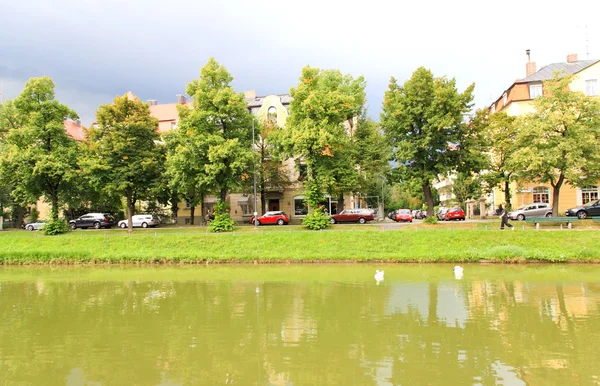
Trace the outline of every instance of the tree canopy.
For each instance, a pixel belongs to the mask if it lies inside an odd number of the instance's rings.
[[[428,207],[428,216],[433,215],[433,198],[431,192],[433,181],[440,176],[445,176],[452,171],[458,171],[471,164],[465,135],[469,129],[464,119],[472,106],[474,84],[469,85],[462,93],[457,90],[455,79],[449,79],[445,77],[435,78],[430,70],[420,67],[413,74],[403,85],[399,85],[396,79],[392,78],[388,90],[385,94],[381,119],[382,127],[393,148],[392,160],[395,164],[394,172],[396,179],[404,181],[415,181],[421,185]]]

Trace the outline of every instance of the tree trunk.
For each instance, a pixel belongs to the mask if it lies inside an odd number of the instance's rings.
[[[26,208],[19,205],[17,208],[17,217],[15,225],[15,227],[20,228],[22,228],[24,223],[25,211]]]
[[[51,219],[54,221],[58,220],[58,194],[56,193],[51,195]]]
[[[179,201],[178,197],[172,197],[170,201],[171,203],[171,210],[173,218],[177,221],[178,211],[178,207]]]
[[[266,199],[265,188],[264,184],[265,183],[261,184],[261,188],[260,192],[261,196],[261,209],[262,213],[257,213],[257,215],[260,215],[265,213],[266,212],[265,207],[266,209]],[[255,207],[255,211],[258,212],[256,209]]]
[[[223,202],[224,204],[226,197],[227,193],[227,189],[226,188],[222,188],[219,195],[221,202]]]
[[[133,230],[132,218],[133,214],[135,208],[134,207],[135,204],[133,200],[133,192],[131,188],[127,188],[126,191],[127,206],[128,226],[128,233],[131,233]]]
[[[510,181],[508,177],[507,179],[504,180],[504,184],[505,202],[505,209],[508,211],[512,208],[511,199],[510,185]]]
[[[338,198],[338,200],[336,208],[336,214],[339,214],[344,208],[344,195],[342,192]]]
[[[559,198],[560,190],[564,181],[564,175],[561,173],[559,178],[556,184],[551,184],[553,188],[552,207],[552,215],[554,216],[558,216],[559,200]]]
[[[202,196],[201,199],[201,205],[200,203],[201,211],[201,224],[205,227],[208,223],[206,215],[205,207],[204,202],[204,196]]]
[[[431,187],[429,183],[429,181],[424,181],[422,186],[425,198],[425,200],[427,204],[427,217],[433,217],[434,213],[434,209],[433,198],[431,191]]]
[[[191,225],[195,225],[195,219],[194,221],[195,211],[195,205],[191,205],[190,210],[190,219]]]

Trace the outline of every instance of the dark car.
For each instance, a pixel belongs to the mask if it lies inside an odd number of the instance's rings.
[[[450,208],[445,214],[445,219],[446,221],[457,220],[465,220],[465,213],[462,208]]]
[[[255,220],[253,216],[250,221],[251,224],[257,223],[257,225],[266,225],[270,224],[285,225],[289,224],[290,220],[286,213],[282,211],[269,211],[264,214]]]
[[[588,217],[596,216],[600,216],[600,200],[595,200],[597,201],[592,201],[582,206],[577,207],[568,209],[565,212],[566,216],[576,216],[580,219],[584,219]]]
[[[448,208],[442,207],[441,206],[438,210],[437,215],[438,220],[442,221],[446,219],[445,217],[446,213],[448,210]]]
[[[70,221],[70,225],[73,230],[79,228],[86,229],[92,227],[96,229],[105,228],[109,229],[115,224],[115,220],[110,214],[104,213],[90,213],[83,215],[76,219]]]
[[[341,212],[342,213],[331,215],[330,222],[333,224],[340,222],[357,222],[363,224],[369,221],[374,221],[374,216],[373,212],[368,209],[346,209]]]

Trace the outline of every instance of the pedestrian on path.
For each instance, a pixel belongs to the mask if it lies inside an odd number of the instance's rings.
[[[500,204],[500,212],[501,222],[500,229],[503,230],[505,225],[509,227],[510,229],[514,231],[514,229],[513,225],[509,224],[508,221],[508,215],[505,209]]]

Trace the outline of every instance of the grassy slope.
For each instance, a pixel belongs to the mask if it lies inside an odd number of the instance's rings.
[[[433,262],[441,261],[456,262],[461,261],[529,259],[551,261],[600,261],[598,230],[570,230],[536,231],[531,229],[502,232],[490,226],[489,230],[482,229],[438,228],[432,229],[414,228],[380,231],[378,227],[339,227],[344,231],[300,232],[298,228],[284,227],[271,227],[272,231],[253,232],[251,228],[246,228],[231,234],[207,234],[202,231],[190,232],[186,230],[163,229],[155,231],[136,231],[131,237],[121,231],[79,231],[60,236],[49,237],[37,232],[0,232],[0,264],[92,262],[192,262],[259,261],[263,262],[292,261],[403,261]]]

